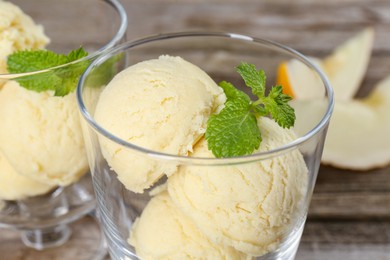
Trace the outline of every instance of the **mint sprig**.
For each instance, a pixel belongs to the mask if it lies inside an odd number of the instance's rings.
[[[85,61],[54,69],[37,74],[22,76],[15,79],[24,88],[38,92],[53,90],[55,96],[64,96],[75,90],[78,80],[83,72],[89,64],[89,61],[85,60]],[[24,73],[47,69],[73,62],[87,56],[88,54],[81,46],[80,48],[73,50],[66,55],[62,54],[58,54],[48,50],[25,50],[16,52],[8,56],[7,63],[9,73]]]
[[[124,59],[125,57],[123,53],[121,53],[113,56],[106,60],[101,64],[98,66],[93,67],[90,71],[88,77],[86,77],[86,84],[91,87],[100,87],[103,85],[107,85],[110,80],[117,74],[125,61]]]
[[[248,95],[242,91],[235,88],[233,84],[223,80],[219,85],[224,91],[227,98],[224,108],[217,114],[212,115],[207,122],[207,127],[205,136],[208,143],[208,149],[212,151],[217,158],[226,157],[242,156],[251,154],[254,150],[259,148],[262,139],[260,130],[258,126],[257,119],[262,116],[271,116],[282,128],[289,128],[295,124],[295,114],[294,110],[288,103],[292,98],[282,92],[282,86],[273,86],[267,95],[265,94],[266,90],[266,76],[263,70],[257,70],[253,64],[241,63],[236,69],[243,79],[246,85],[251,88],[252,93],[259,99],[252,101]]]

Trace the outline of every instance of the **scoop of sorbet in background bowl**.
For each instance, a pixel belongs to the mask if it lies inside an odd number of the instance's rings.
[[[0,1],[0,122],[0,198],[1,202],[0,215],[0,227],[22,229],[22,241],[28,246],[40,250],[61,245],[68,241],[71,231],[68,224],[92,212],[96,205],[90,179],[89,168],[80,125],[75,91],[78,79],[85,68],[99,53],[123,41],[127,26],[127,16],[122,6],[115,0],[59,1]],[[19,60],[11,57],[21,52],[40,50],[44,53],[49,50],[61,55],[59,59],[66,61],[54,66],[52,62],[52,54],[45,56],[32,56],[31,60],[23,56]],[[103,239],[91,252],[91,258],[97,257],[95,253],[101,254]],[[68,54],[81,47],[86,52],[81,56]],[[58,89],[65,88],[66,92],[59,93]]]
[[[285,46],[262,39],[228,33],[196,32],[188,33],[184,32],[154,36],[126,43],[96,59],[88,68],[80,80],[77,93],[88,157],[103,228],[107,239],[110,254],[113,259],[293,259],[299,244],[318,170],[325,136],[333,105],[333,93],[324,75],[303,55]],[[296,113],[295,127],[283,128],[269,117],[255,116],[255,127],[260,130],[262,141],[251,155],[216,158],[209,148],[210,139],[205,136],[210,118],[232,107],[231,99],[237,97],[236,92],[221,88],[218,83],[225,79],[246,93],[251,93],[235,69],[243,61],[263,70],[267,76],[267,87],[275,84],[278,64],[292,57],[312,71],[320,80],[323,95],[306,101],[307,108],[314,104],[323,103],[322,109],[307,119]],[[118,71],[107,78],[105,84],[92,84],[92,80],[109,61],[117,63]],[[226,142],[231,141],[224,135],[230,132],[228,125],[221,135]],[[97,92],[98,97],[90,95],[92,89]],[[235,124],[239,130],[249,132]]]

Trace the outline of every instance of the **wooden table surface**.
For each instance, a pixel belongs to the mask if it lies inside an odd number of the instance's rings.
[[[225,31],[247,34],[251,36],[268,38],[290,46],[308,55],[323,57],[331,52],[333,48],[369,25],[374,27],[376,32],[373,52],[367,74],[357,96],[365,96],[376,83],[390,74],[390,0],[297,0],[251,0],[212,0],[208,1],[196,0],[177,1],[173,0],[121,0],[128,12],[129,22],[128,39],[134,39],[147,35],[164,32],[188,30],[202,30]],[[296,259],[300,260],[323,259],[390,259],[390,167],[363,172],[357,172],[321,166],[310,208],[308,219]],[[96,229],[91,218],[87,217],[73,224],[78,235],[68,247],[52,250],[49,256],[45,257],[40,253],[22,246],[19,240],[17,231],[0,230],[0,259],[87,259],[81,252],[96,242]]]

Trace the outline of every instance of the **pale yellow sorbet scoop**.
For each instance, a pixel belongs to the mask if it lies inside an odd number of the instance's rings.
[[[308,171],[302,155],[298,150],[292,150],[278,157],[251,163],[246,163],[242,165],[232,165],[208,167],[202,166],[181,166],[179,172],[171,176],[168,180],[168,191],[176,206],[184,212],[210,240],[216,243],[234,247],[238,250],[254,256],[260,256],[270,251],[276,247],[284,233],[292,227],[288,223],[297,223],[294,218],[299,217],[304,209],[302,208],[308,179]],[[294,133],[290,130],[281,128],[277,123],[270,119],[263,117],[257,121],[262,134],[263,139],[259,150],[263,152],[277,148],[296,139]],[[207,146],[206,140],[202,139],[195,147],[192,156],[197,157],[213,157]]]
[[[153,260],[157,259],[161,260],[178,259],[188,260],[217,259],[250,259],[250,258],[232,248],[232,247],[214,244],[201,232],[198,229],[191,219],[185,216],[174,204],[166,192],[164,192],[151,199],[141,215],[133,225],[129,239],[129,243],[135,247],[137,255],[143,259],[148,260]]]
[[[46,184],[45,184],[19,174],[15,170],[9,163],[5,157],[0,153],[0,200],[17,200],[26,198],[32,196],[44,194],[55,186]]]
[[[201,69],[179,57],[162,56],[157,59],[143,61],[126,69],[117,75],[106,87],[103,91],[96,107],[95,116],[96,121],[105,129],[123,140],[135,145],[152,150],[175,155],[186,155],[191,152],[193,146],[205,132],[206,123],[210,115],[216,111],[224,103],[226,98],[221,88]],[[175,163],[170,164],[166,162],[162,163],[142,156],[112,142],[107,139],[100,138],[101,146],[103,155],[112,169],[117,173],[120,180],[127,189],[136,192],[141,192],[152,185],[164,174],[168,176],[175,172],[177,167]]]
[[[62,97],[56,97],[49,91],[39,93],[25,89],[15,81],[8,81],[0,92],[0,147],[5,157],[17,172],[27,177],[46,184],[65,186],[78,181],[80,177],[88,171],[88,163],[81,128],[75,92]]]

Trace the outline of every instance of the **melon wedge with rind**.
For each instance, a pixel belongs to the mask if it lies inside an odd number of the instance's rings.
[[[390,164],[390,140],[389,136],[390,130],[390,75],[377,85],[367,98],[335,102],[335,105],[328,129],[322,157],[322,163],[326,165],[331,165],[338,168],[347,169],[358,171],[365,171],[385,166]],[[321,116],[324,112],[326,108],[326,102],[319,100],[295,100],[291,103],[295,110],[297,115],[297,120],[304,120],[314,115]],[[314,123],[306,120],[304,123],[296,127],[296,131],[300,134],[310,129]]]
[[[317,72],[302,62],[296,59],[293,59],[287,62],[281,63],[278,69],[277,85],[283,86],[284,93],[289,95],[297,99],[310,99],[324,96],[325,91],[321,80]],[[320,60],[313,57],[308,58],[314,63],[321,69],[322,68]]]
[[[335,49],[333,53],[322,61],[322,66],[326,75],[327,75],[334,90],[336,100],[348,100],[353,98],[356,94],[366,73],[371,56],[374,38],[374,28],[368,27]]]
[[[328,79],[334,91],[335,100],[348,100],[353,99],[359,89],[367,70],[372,51],[374,36],[374,28],[368,27],[336,48],[331,54],[322,60],[314,57],[308,57],[319,69],[323,71],[325,75]],[[285,93],[297,99],[309,99],[323,96],[324,90],[322,82],[318,75],[310,68],[299,60],[292,59],[280,64],[277,73],[277,84],[282,85]]]
[[[390,164],[390,140],[389,136],[390,130],[390,76],[380,83],[368,97],[362,100],[355,100],[347,102],[336,102],[333,116],[330,123],[322,159],[323,163],[333,165],[338,167],[359,170],[367,170],[384,166]]]

